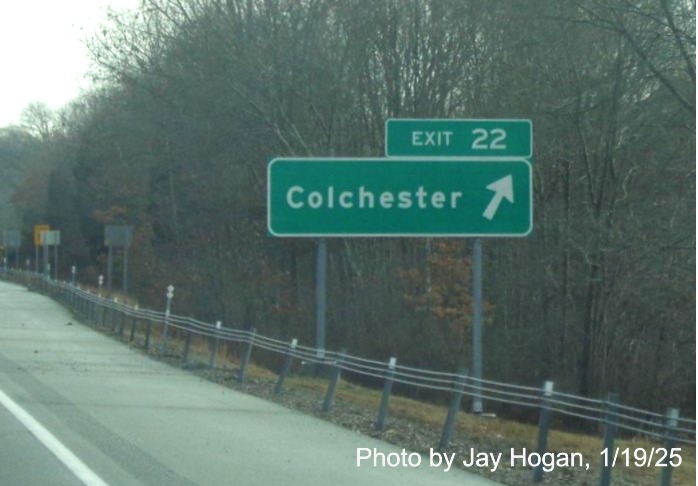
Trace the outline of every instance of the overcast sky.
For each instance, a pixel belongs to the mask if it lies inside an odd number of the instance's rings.
[[[88,87],[89,83],[85,77],[89,64],[87,52],[84,42],[106,18],[107,7],[119,10],[135,8],[140,0],[0,0],[0,127],[19,123],[20,112],[32,101],[42,101],[52,109],[58,109],[79,95],[81,89]]]

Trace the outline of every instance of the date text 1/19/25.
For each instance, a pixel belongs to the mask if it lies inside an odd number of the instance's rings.
[[[605,467],[612,466],[610,467],[622,466],[629,467],[633,466],[638,467],[678,467],[682,464],[681,448],[673,448],[669,449],[663,448],[649,448],[651,449],[637,448],[633,449],[629,448],[621,449],[617,448],[612,450],[605,449],[601,451],[602,462]]]

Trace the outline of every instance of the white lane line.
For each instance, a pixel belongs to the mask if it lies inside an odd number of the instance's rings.
[[[0,403],[21,423],[83,483],[87,486],[108,486],[108,484],[99,477],[74,454],[43,426],[1,390],[0,391]]]

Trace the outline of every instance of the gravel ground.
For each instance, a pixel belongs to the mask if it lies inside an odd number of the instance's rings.
[[[383,431],[375,431],[373,426],[377,410],[362,407],[336,400],[328,413],[322,413],[321,408],[324,398],[324,392],[309,389],[295,390],[287,386],[279,396],[272,395],[276,379],[249,377],[243,384],[236,381],[237,369],[219,369],[212,371],[203,363],[186,366],[192,372],[204,379],[210,380],[239,391],[272,401],[292,409],[318,417],[361,434],[380,439],[400,447],[427,455],[431,449],[439,444],[441,429],[432,425],[396,416],[389,416]],[[465,469],[459,461],[470,458],[471,447],[477,452],[494,453],[504,452],[499,466],[494,472],[487,468],[470,467],[466,470],[507,485],[532,484],[532,468],[523,466],[509,467],[509,451],[513,448],[520,453],[526,444],[513,442],[502,437],[495,437],[485,440],[463,437],[454,431],[447,453],[456,453],[455,464]],[[595,486],[599,484],[599,472],[593,465],[586,469],[582,467],[568,468],[557,468],[545,474],[542,485],[584,485]],[[632,478],[623,475],[622,470],[614,469],[612,481],[613,486],[640,485],[654,485],[659,483],[659,473],[639,478]],[[179,344],[171,341],[171,354],[164,358],[158,356],[152,348],[150,355],[155,359],[165,361],[177,367],[181,365]],[[137,337],[133,347],[142,348],[142,338]],[[113,335],[112,331],[96,326],[98,330]]]
[[[273,395],[275,380],[255,378],[249,378],[242,384],[236,381],[236,370],[217,370],[213,372],[206,369],[194,369],[192,371],[205,378],[246,393],[260,397],[308,414],[313,415],[364,435],[377,438],[401,447],[428,455],[430,450],[439,443],[441,430],[429,425],[400,417],[389,417],[383,432],[374,430],[373,425],[377,410],[360,407],[336,399],[329,413],[322,413],[321,408],[324,398],[324,392],[305,389],[299,390],[287,388],[278,396]],[[490,440],[468,440],[454,432],[448,452],[453,453],[461,460],[470,458],[471,447],[477,452],[497,453],[510,450],[514,448],[518,451],[524,448],[525,444],[509,442],[502,438],[494,438]],[[499,467],[493,472],[486,468],[468,468],[469,472],[474,472],[498,482],[509,485],[532,484],[532,470],[528,467],[509,467],[509,453],[505,452]],[[546,473],[542,484],[551,485],[599,485],[599,471],[592,465],[588,470],[581,468],[557,468],[550,473]],[[657,484],[658,480],[654,477],[640,482],[624,478],[616,469],[613,473],[613,485],[618,486],[642,484]]]

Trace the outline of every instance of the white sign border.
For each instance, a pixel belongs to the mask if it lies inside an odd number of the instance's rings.
[[[523,233],[486,234],[464,233],[443,234],[411,233],[390,233],[386,234],[376,233],[361,234],[357,233],[277,233],[271,228],[271,169],[273,164],[278,161],[292,161],[327,162],[332,160],[371,163],[379,163],[383,161],[395,161],[397,157],[376,158],[328,157],[277,157],[268,162],[267,169],[267,230],[273,237],[294,238],[398,238],[488,238],[520,238],[527,237],[533,231],[533,169],[530,161],[522,157],[511,157],[500,161],[515,162],[522,162],[529,167],[529,228]],[[404,157],[406,163],[417,162],[448,162],[489,163],[494,161],[490,158],[480,157],[476,159],[470,158],[455,158],[451,157],[442,159],[421,157],[417,158],[410,158]]]

